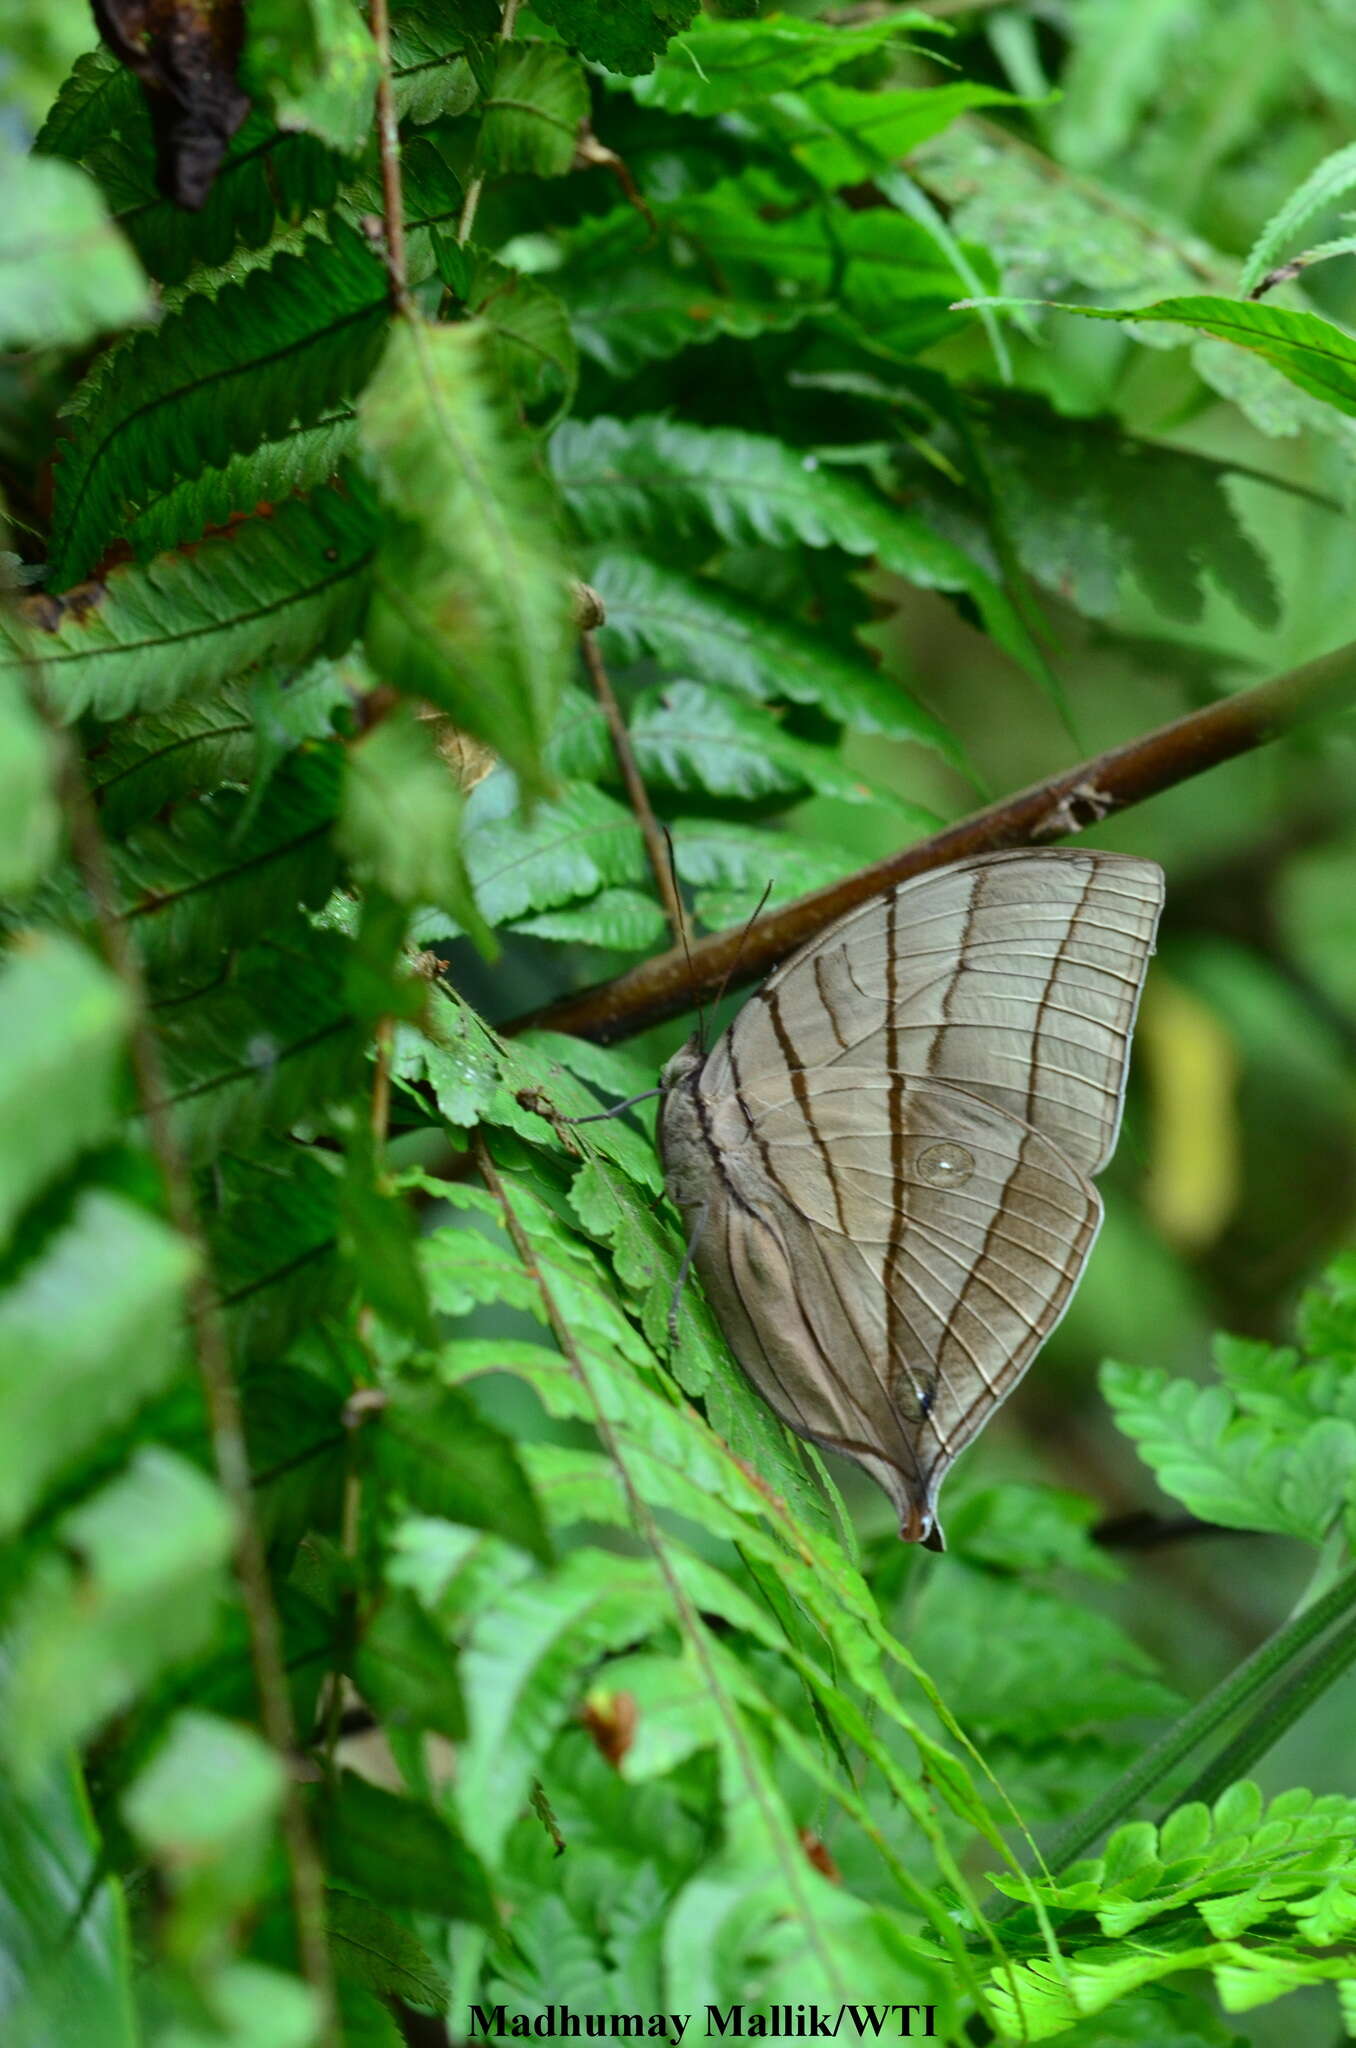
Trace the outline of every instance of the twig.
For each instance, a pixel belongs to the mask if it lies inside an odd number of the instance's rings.
[[[1317,660],[1191,714],[1010,796],[865,869],[771,912],[745,933],[733,928],[700,941],[688,955],[675,948],[601,984],[498,1027],[503,1032],[545,1027],[604,1043],[638,1033],[711,997],[728,977],[732,987],[752,983],[842,915],[908,878],[984,853],[1064,838],[1253,749],[1291,728],[1356,699],[1356,641]]]
[[[265,1549],[255,1515],[247,1447],[227,1339],[198,1221],[187,1167],[174,1130],[159,1049],[149,1020],[140,959],[116,907],[116,890],[98,823],[73,751],[63,740],[62,791],[74,856],[93,908],[102,951],[131,999],[130,1049],[136,1085],[151,1147],[161,1173],[171,1225],[197,1255],[188,1288],[189,1317],[217,1476],[233,1512],[235,1569],[245,1614],[263,1730],[283,1766],[282,1832],[289,1872],[302,1972],[317,2001],[321,2016],[320,2040],[329,2048],[337,2041],[335,1995],[326,1933],[323,1872],[293,1769],[296,1740],[279,1619],[273,1599]]]
[[[689,938],[684,907],[678,894],[665,841],[636,762],[626,724],[609,679],[594,634],[588,630],[581,636],[585,662],[608,726],[612,745],[631,805],[640,826],[650,864],[675,946],[681,949]]]
[[[467,188],[461,213],[458,221],[456,238],[459,245],[463,245],[469,240],[475,221],[485,182],[485,175],[481,173],[473,177]],[[521,0],[505,0],[498,39],[500,44],[511,40]]]
[[[407,277],[404,210],[401,171],[399,130],[392,75],[388,0],[371,0],[371,31],[379,59],[376,101],[387,262],[393,302],[398,313],[409,313],[410,305]]]

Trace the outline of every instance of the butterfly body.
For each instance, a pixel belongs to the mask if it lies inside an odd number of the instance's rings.
[[[940,1546],[935,1500],[947,1468],[1017,1381],[1066,1307],[1101,1220],[1092,1177],[1115,1145],[1132,1024],[1162,904],[1162,876],[1153,863],[1080,849],[994,855],[917,878],[845,917],[774,972],[707,1055],[692,1041],[664,1069],[660,1140],[668,1187],[693,1233],[694,1262],[739,1365],[791,1429],[862,1464],[893,1499],[904,1538]]]

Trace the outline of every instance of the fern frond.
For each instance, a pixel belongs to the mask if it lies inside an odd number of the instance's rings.
[[[167,1081],[165,1104],[173,1114],[181,1141],[195,1165],[209,1162],[224,1148],[249,1144],[261,1131],[283,1129],[298,1116],[323,1115],[326,1104],[355,1083],[363,1063],[364,1036],[344,988],[346,949],[336,937],[298,927],[290,941],[249,947],[222,982],[209,981],[199,994],[163,998],[153,1008]]]
[[[763,610],[714,582],[687,576],[642,556],[609,549],[590,558],[587,577],[604,599],[608,618],[599,633],[609,656],[627,663],[648,652],[677,674],[694,674],[755,699],[817,704],[832,718],[858,730],[920,740],[959,765],[961,751],[952,736],[895,681],[798,623]]]
[[[733,428],[700,428],[655,416],[624,421],[602,417],[586,423],[568,422],[552,439],[550,460],[563,497],[588,540],[615,542],[643,537],[655,545],[705,534],[731,545],[803,543],[813,548],[834,546],[857,558],[875,557],[883,567],[918,585],[965,592],[975,599],[996,639],[1026,660],[1031,646],[1029,635],[1006,595],[977,563],[907,510],[884,499],[867,485],[819,463],[815,453]]]
[[[365,238],[336,220],[330,241],[310,240],[305,255],[285,255],[214,297],[194,293],[156,329],[103,356],[70,402],[68,435],[57,470],[49,577],[58,590],[87,572],[133,511],[181,479],[322,416],[362,388],[380,352],[389,315],[389,290],[382,265]]]
[[[116,568],[101,582],[78,586],[61,598],[33,597],[0,620],[0,637],[8,642],[8,665],[16,672],[31,665],[58,717],[69,721],[88,711],[107,721],[137,710],[157,711],[187,695],[215,686],[264,658],[301,664],[319,651],[340,652],[354,638],[367,597],[377,535],[369,505],[361,499],[329,491],[283,506],[275,516],[250,520],[188,553],[164,555],[145,567]]]

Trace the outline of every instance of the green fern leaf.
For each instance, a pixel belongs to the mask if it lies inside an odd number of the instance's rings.
[[[1326,156],[1266,223],[1249,252],[1238,280],[1239,297],[1247,298],[1281,256],[1288,243],[1304,232],[1310,223],[1356,186],[1356,144],[1348,144]]]
[[[131,131],[139,135],[150,132],[143,96],[132,73],[107,50],[102,48],[82,53],[61,86],[34,140],[35,152],[80,160],[93,144],[110,135]]]
[[[284,133],[262,115],[251,115],[234,137],[203,209],[191,215],[162,194],[157,183],[152,132],[93,138],[81,158],[103,188],[115,218],[151,274],[171,286],[224,265],[236,250],[263,251],[281,227],[294,227],[331,206],[340,192],[346,167],[343,158],[310,135]]]
[[[1351,1498],[1356,1479],[1356,1421],[1327,1416],[1300,1427],[1278,1428],[1242,1413],[1226,1388],[1171,1378],[1160,1369],[1108,1364],[1103,1368],[1103,1387],[1120,1427],[1134,1439],[1163,1488],[1203,1518],[1233,1527],[1272,1531],[1321,1544]]]
[[[771,275],[734,287],[723,271],[713,267],[681,233],[669,238],[661,256],[651,252],[651,233],[634,208],[622,207],[595,220],[587,219],[562,239],[562,262],[551,281],[568,309],[577,348],[616,380],[628,379],[646,364],[672,357],[685,348],[710,343],[725,334],[746,340],[763,333],[788,330],[820,309],[812,294],[778,295]]]
[[[697,11],[699,0],[624,0],[622,5],[600,9],[592,0],[543,0],[533,9],[540,19],[556,29],[562,40],[585,56],[620,74],[647,73],[672,36],[688,26]]]
[[[400,321],[362,404],[362,438],[384,496],[401,518],[384,540],[375,571],[376,590],[366,633],[377,670],[409,694],[427,697],[497,750],[531,787],[540,783],[542,756],[568,669],[573,637],[566,567],[549,492],[518,421],[511,416],[495,364],[493,337],[483,321],[437,328],[413,319]]]
[[[479,95],[478,73],[483,80],[488,72],[491,48],[500,26],[500,15],[492,0],[464,0],[453,13],[430,0],[417,0],[417,4],[394,6],[391,21],[392,79],[400,119],[420,124],[468,113]]]
[[[1004,1736],[1032,1748],[1130,1717],[1166,1715],[1181,1707],[1179,1697],[1155,1676],[1152,1659],[1107,1617],[1093,1614],[1083,1605],[1006,1577],[998,1581],[956,1561],[930,1577],[909,1642],[963,1723],[979,1732]]]
[[[482,913],[492,925],[590,896],[604,887],[638,882],[648,873],[639,827],[631,810],[600,790],[581,784],[534,806],[529,818],[487,819],[482,825],[468,820],[464,851]]]
[[[608,418],[566,423],[552,438],[550,458],[562,495],[588,540],[612,542],[641,536],[654,543],[703,534],[732,545],[803,543],[813,548],[835,546],[858,558],[874,557],[884,567],[921,586],[965,592],[976,600],[996,640],[1026,657],[1031,641],[1007,598],[980,566],[910,512],[880,497],[866,485],[820,463],[814,453],[733,428],[706,429],[645,416],[625,422]]]
[[[84,574],[122,525],[126,505],[138,508],[183,477],[316,419],[361,389],[380,351],[389,316],[389,289],[383,268],[364,238],[336,221],[331,242],[312,239],[304,256],[283,255],[239,285],[227,285],[216,299],[192,294],[158,329],[103,357],[70,403],[71,430],[58,467],[50,576],[60,589]]]
[[[290,756],[254,808],[243,791],[228,789],[177,809],[168,822],[146,827],[114,851],[112,857],[119,909],[151,967],[181,972],[296,916],[298,904],[322,904],[334,879],[337,859],[331,836],[339,799],[342,752],[333,744]]]
[[[32,666],[56,714],[67,721],[89,711],[108,721],[138,709],[157,711],[196,691],[216,687],[252,663],[271,658],[302,663],[321,650],[338,652],[351,643],[367,599],[376,539],[370,508],[363,498],[324,491],[306,503],[287,504],[273,517],[250,520],[188,555],[164,555],[148,566],[115,568],[104,581],[78,587],[61,598],[33,597],[0,618],[0,644],[7,639],[10,672]]]
[[[925,835],[939,823],[933,814],[879,790],[844,767],[835,751],[796,739],[770,711],[693,681],[676,681],[646,693],[634,706],[629,731],[638,766],[651,786],[667,787],[679,793],[756,799],[769,795],[793,796],[807,790],[855,804],[873,802],[887,804],[905,828]]]
[[[262,1130],[283,1128],[299,1116],[323,1115],[327,1104],[357,1082],[362,1069],[363,1037],[345,990],[345,947],[325,933],[308,933],[293,944],[266,943],[249,948],[239,959],[229,980],[191,998],[166,1001],[156,1014],[167,1086],[164,1104],[172,1111],[182,1146],[195,1163],[206,1163],[225,1147],[246,1144]]]
[[[713,930],[746,922],[765,895],[767,904],[788,901],[839,878],[854,864],[847,852],[818,847],[798,836],[772,835],[755,827],[720,820],[696,818],[676,821],[672,827],[679,875],[697,888],[696,908],[699,918]]]
[[[717,584],[686,576],[641,556],[608,550],[588,561],[588,579],[603,598],[607,615],[599,640],[610,659],[631,662],[648,652],[678,674],[695,673],[712,683],[760,700],[781,698],[818,705],[831,717],[858,730],[920,740],[960,766],[959,745],[929,713],[911,700],[901,685],[796,622],[763,610]]]
[[[314,491],[335,476],[356,442],[356,414],[351,406],[341,405],[312,424],[297,426],[243,454],[230,457],[222,467],[210,467],[149,494],[143,506],[126,520],[126,536],[142,561],[198,539],[209,529],[228,525],[234,515],[280,504],[291,496]]]
[[[515,920],[515,932],[561,944],[594,946],[615,951],[648,954],[663,947],[669,932],[664,913],[657,900],[634,889],[615,887],[601,889],[596,895],[577,905],[546,911]]]
[[[523,173],[541,177],[558,177],[570,171],[581,129],[589,110],[588,89],[581,66],[566,50],[555,44],[517,39],[501,44],[491,89],[485,99],[476,155],[477,166],[489,175]]]
[[[673,40],[653,72],[630,88],[642,105],[659,107],[670,113],[713,115],[740,110],[751,100],[793,91],[879,50],[910,30],[938,31],[937,19],[922,13],[897,8],[872,21],[846,26],[784,14],[769,20],[709,20],[697,24]]]
[[[650,1637],[666,1611],[655,1562],[587,1549],[573,1551],[549,1580],[533,1579],[513,1589],[488,1613],[478,1617],[473,1644],[463,1655],[462,1674],[473,1735],[460,1753],[457,1801],[469,1841],[487,1858],[496,1857],[520,1807],[526,1802],[536,1770],[555,1733],[578,1708],[586,1677],[607,1652]]]
[[[120,838],[183,797],[204,793],[223,783],[250,784],[256,803],[283,754],[304,741],[331,737],[337,715],[352,703],[345,677],[330,663],[319,662],[299,676],[252,676],[176,704],[168,712],[124,720],[113,726],[89,752],[89,780],[105,833]]]
[[[333,1158],[304,1146],[279,1143],[254,1148],[249,1156],[227,1156],[215,1167],[215,1206],[204,1218],[212,1264],[233,1347],[241,1363],[282,1356],[290,1338],[346,1298],[353,1284],[338,1265],[339,1181]]]

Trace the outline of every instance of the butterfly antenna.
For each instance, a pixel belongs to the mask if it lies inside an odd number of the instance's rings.
[[[720,985],[712,1008],[718,1009],[738,968],[749,933],[761,914],[771,893],[773,881],[769,879],[753,912],[743,928],[732,961]]]
[[[686,916],[679,916],[678,921],[678,930],[688,970],[690,988],[698,1018],[698,1040],[701,1051],[705,1056],[707,1031],[705,1010],[696,992],[696,977],[689,942]],[[670,873],[675,900],[681,907],[675,853],[672,837],[667,824],[660,824],[666,846]]]

